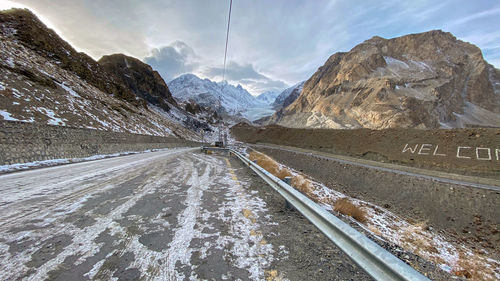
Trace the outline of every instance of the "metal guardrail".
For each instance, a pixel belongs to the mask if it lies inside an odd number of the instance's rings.
[[[208,146],[210,147],[204,146],[202,146],[201,149],[202,152],[208,153],[208,151],[218,153],[226,154],[226,155],[230,153],[230,149],[226,148],[216,147]]]
[[[231,150],[228,148],[215,147],[209,146],[202,146],[201,149],[203,151],[221,151],[228,152]]]
[[[295,189],[256,164],[235,150],[228,150],[246,164],[279,193],[292,205],[310,221],[367,273],[376,280],[430,280],[411,267],[375,243],[359,232],[330,213]]]

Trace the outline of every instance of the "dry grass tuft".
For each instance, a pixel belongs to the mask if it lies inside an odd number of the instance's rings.
[[[402,233],[404,238],[402,240],[402,246],[411,249],[413,248],[415,253],[418,255],[426,255],[431,256],[432,261],[438,264],[442,264],[446,262],[436,254],[439,254],[436,243],[427,231],[428,227],[427,225],[428,221],[420,221],[412,224],[403,230]]]
[[[288,176],[292,176],[292,174],[288,169],[282,168],[280,167],[278,163],[271,158],[261,153],[255,152],[251,152],[249,155],[249,159],[253,161],[256,161],[258,165],[270,173],[277,177],[281,179],[283,179]]]
[[[368,229],[376,235],[378,236],[382,236],[382,234],[380,230],[375,226],[374,225],[370,225],[369,224]]]
[[[286,177],[292,177],[291,184],[294,188],[300,191],[313,200],[318,200],[317,196],[313,193],[314,189],[312,182],[301,175],[293,175],[289,169],[281,167],[276,161],[264,154],[254,151],[249,154],[249,159],[257,162],[257,164],[269,172],[282,180]]]
[[[288,169],[282,168],[277,172],[277,177],[283,180],[286,177],[292,177],[292,174]]]
[[[254,151],[249,154],[249,159],[255,162],[261,167],[270,173],[281,179],[288,177],[292,177],[291,184],[293,187],[311,199],[317,202],[322,200],[314,193],[315,187],[311,181],[302,175],[298,174],[293,174],[289,169],[281,167],[277,162],[268,156],[258,152]],[[365,223],[367,220],[365,211],[358,206],[354,204],[346,198],[338,200],[334,203],[334,209],[341,213],[352,217],[361,223]]]
[[[347,198],[342,198],[338,200],[337,200],[334,205],[334,210],[339,212],[345,215],[351,216],[359,222],[364,223],[367,221],[366,214],[366,212],[358,206],[353,203]]]
[[[295,175],[292,179],[291,184],[294,188],[298,190],[310,198],[314,200],[318,199],[316,195],[313,193],[314,189],[314,187],[311,181],[305,178],[301,175]]]
[[[477,253],[467,253],[462,249],[458,249],[459,255],[458,266],[458,270],[454,270],[452,273],[457,276],[464,277],[468,279],[475,280],[494,280],[495,272],[496,269],[500,268],[500,264],[496,261],[485,257]]]

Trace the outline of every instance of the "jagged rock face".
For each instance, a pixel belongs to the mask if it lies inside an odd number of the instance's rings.
[[[146,100],[150,103],[168,111],[170,110],[169,102],[172,105],[177,106],[177,103],[173,97],[167,85],[161,77],[158,72],[153,70],[152,67],[135,58],[123,55],[124,54],[113,54],[115,55],[104,56],[97,62],[109,72],[116,74],[120,81],[134,92],[137,96]]]
[[[303,81],[296,84],[291,87],[286,89],[276,97],[275,101],[272,104],[274,108],[278,110],[282,108],[284,108],[288,106],[296,100],[302,91],[304,85],[306,81]]]
[[[301,94],[292,104],[274,116],[275,123],[291,127],[356,128],[364,127],[373,129],[394,128],[440,128],[476,126],[500,127],[500,81],[499,70],[490,65],[484,60],[480,49],[473,45],[456,39],[452,34],[439,31],[432,31],[387,40],[379,37],[375,37],[357,46],[347,53],[336,53],[307,81]]]
[[[56,62],[63,69],[73,72],[81,78],[102,91],[137,105],[141,104],[131,90],[123,86],[115,75],[106,72],[99,64],[86,54],[77,52],[73,47],[63,40],[52,30],[48,28],[30,11],[26,9],[13,9],[0,13],[0,24],[8,28],[17,31],[13,35],[15,39],[27,48],[34,51],[43,57]]]
[[[249,109],[263,104],[259,101],[240,85],[234,86],[225,82],[215,82],[208,79],[202,79],[193,74],[184,74],[167,83],[174,97],[181,101],[192,101],[200,105],[217,111],[223,115],[229,115],[234,117],[245,116]]]

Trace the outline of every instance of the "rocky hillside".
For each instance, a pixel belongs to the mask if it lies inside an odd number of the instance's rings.
[[[103,56],[98,62],[101,66],[109,72],[114,74],[118,77],[119,81],[133,91],[135,95],[146,100],[146,101],[163,109],[168,112],[172,105],[177,107],[177,103],[173,97],[167,85],[158,72],[153,70],[152,67],[135,58],[123,55],[124,54],[113,54],[115,55]]]
[[[111,73],[107,73],[99,64],[86,54],[78,52],[71,46],[57,35],[53,30],[47,28],[33,13],[28,10],[13,9],[8,11],[1,11],[0,23],[5,30],[4,35],[8,35],[12,32],[12,38],[15,38],[16,42],[40,56],[46,59],[56,62],[59,67],[63,69],[74,73],[87,82],[102,91],[113,95],[129,102],[135,102],[135,95],[128,89],[118,82],[117,77]]]
[[[369,128],[373,129],[394,128],[459,128],[473,126],[485,126],[500,127],[500,71],[485,61],[479,48],[471,44],[458,40],[453,35],[438,30],[391,39],[375,37],[360,44],[347,53],[337,53],[331,56],[305,84],[302,93],[290,106],[273,116],[272,122],[291,127],[342,128]]]
[[[85,54],[76,52],[70,45],[59,37],[54,31],[47,28],[34,14],[27,10],[14,9],[0,12],[0,116],[5,120],[17,120],[27,122],[37,122],[57,125],[165,136],[171,135],[191,139],[199,139],[200,135],[197,129],[187,129],[184,123],[189,120],[189,114],[182,110],[174,107],[168,113],[162,105],[175,104],[162,80],[157,79],[150,68],[133,61],[134,68],[127,71],[119,71],[119,64],[112,66],[108,63],[101,65]],[[141,72],[146,75],[142,78],[135,75]],[[149,106],[156,102],[159,106]],[[130,80],[125,75],[131,75]]]

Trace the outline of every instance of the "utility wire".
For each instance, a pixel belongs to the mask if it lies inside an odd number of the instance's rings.
[[[225,77],[226,62],[227,52],[228,42],[230,26],[231,15],[232,5],[232,0],[230,0],[229,15],[228,20],[227,31],[225,47],[224,59],[223,76],[223,80],[221,81],[224,81]]]

